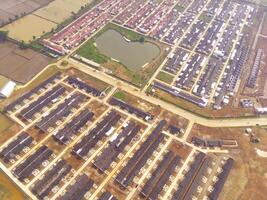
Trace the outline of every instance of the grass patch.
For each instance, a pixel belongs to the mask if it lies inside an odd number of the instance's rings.
[[[91,38],[91,40],[87,41],[82,47],[78,49],[76,53],[81,56],[88,59],[100,64],[102,64],[108,61],[109,58],[106,56],[100,53],[100,52],[94,44],[94,42]]]
[[[207,14],[209,13],[202,13],[199,18],[199,20],[206,22],[206,23],[210,23],[213,17],[209,15]]]
[[[124,93],[120,91],[118,92],[117,92],[113,95],[114,97],[123,101],[125,101],[126,98],[125,93]]]
[[[173,80],[174,77],[171,75],[167,73],[160,71],[162,72],[158,73],[157,78],[156,76],[157,79],[166,83],[171,84]]]
[[[181,6],[178,4],[173,8],[175,9],[179,12],[184,12],[185,8]]]

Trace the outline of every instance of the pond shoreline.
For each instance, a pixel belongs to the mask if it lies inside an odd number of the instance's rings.
[[[158,46],[151,42],[144,42],[142,43],[138,41],[132,41],[127,38],[119,32],[113,29],[109,29],[100,35],[96,38],[94,40],[95,45],[102,54],[117,61],[121,63],[131,70],[136,71],[140,70],[154,59],[159,55],[161,50]]]

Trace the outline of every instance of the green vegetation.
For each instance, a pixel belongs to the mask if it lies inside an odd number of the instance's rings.
[[[185,8],[183,7],[178,4],[175,6],[175,9],[179,12],[184,12]]]
[[[69,62],[68,64],[68,61],[64,60],[61,62],[61,66],[65,66],[64,67],[68,66]]]
[[[5,41],[7,39],[8,35],[8,31],[0,31],[0,42],[3,41]]]
[[[81,56],[88,59],[100,64],[102,64],[108,61],[109,58],[106,56],[101,54],[100,52],[94,44],[93,40],[92,39],[88,41],[80,48],[78,50],[76,53]]]
[[[171,84],[173,80],[174,77],[173,76],[169,74],[164,72],[160,72],[160,74],[159,72],[156,78],[157,78],[157,79],[166,83]]]
[[[210,23],[213,17],[207,13],[202,13],[199,18],[199,20],[201,20],[207,23]]]
[[[32,41],[29,45],[33,50],[40,52],[44,50],[44,47],[39,43],[37,42],[39,41],[34,40],[36,41]]]
[[[26,49],[30,47],[30,45],[26,43],[24,43],[26,42],[22,40],[19,44],[19,47],[22,49]]]
[[[117,92],[113,95],[114,97],[123,101],[125,101],[126,97],[125,98],[125,93],[124,93],[120,91]]]

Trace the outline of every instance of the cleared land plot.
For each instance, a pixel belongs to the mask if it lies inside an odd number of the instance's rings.
[[[46,66],[51,62],[54,60],[50,58],[34,51],[30,49],[22,50],[16,45],[10,42],[5,42],[0,44],[0,74],[11,79],[20,83],[26,83],[34,76],[38,73]]]
[[[157,76],[156,78],[159,80],[169,84],[173,83],[172,82],[174,77],[173,76],[169,74],[164,72],[160,72]]]
[[[234,166],[226,183],[220,195],[220,200],[236,200],[257,199],[261,200],[265,199],[264,192],[267,188],[266,180],[267,178],[267,162],[265,157],[261,157],[257,154],[256,149],[259,149],[263,151],[267,151],[266,144],[265,146],[267,140],[266,129],[258,127],[252,128],[252,132],[260,139],[260,144],[254,144],[250,142],[250,138],[245,132],[245,128],[211,128],[198,125],[194,125],[191,135],[200,135],[207,138],[214,139],[232,139],[238,141],[238,150],[232,150],[231,155],[234,158],[235,162]]]
[[[1,200],[8,200],[13,199],[20,200],[24,200],[25,198],[24,194],[16,187],[10,179],[6,176],[4,172],[0,171],[0,196]]]
[[[48,4],[54,0],[10,0],[1,0],[0,3],[0,26],[4,25],[4,24],[9,22],[10,19],[14,20],[19,18],[26,14],[30,13]]]

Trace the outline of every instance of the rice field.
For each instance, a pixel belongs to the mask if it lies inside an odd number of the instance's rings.
[[[57,0],[51,3],[47,6],[40,9],[34,13],[35,15],[43,18],[56,23],[60,23],[65,20],[72,15],[73,11],[75,13],[79,11],[81,7],[82,6],[86,4],[91,2],[93,0],[74,0],[76,1],[70,0]]]
[[[68,18],[74,13],[78,12],[81,7],[91,2],[92,0],[56,0],[26,16],[19,19],[1,28],[0,30],[9,31],[9,37],[18,41],[30,42],[33,38],[37,38],[57,27],[57,25],[61,23]]]
[[[9,37],[18,41],[23,41],[28,42],[32,40],[33,40],[34,35],[37,38],[44,34],[45,33],[51,31],[51,29],[56,27],[58,25],[54,23],[36,16],[31,14],[24,17],[16,21],[1,28],[1,30],[8,31],[9,33]],[[25,28],[26,29],[28,30],[26,32]]]

